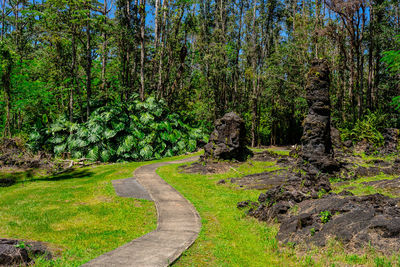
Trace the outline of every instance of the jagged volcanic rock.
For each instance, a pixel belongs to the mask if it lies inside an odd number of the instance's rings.
[[[306,98],[309,106],[309,111],[304,123],[304,127],[302,139],[302,150],[300,154],[301,158],[308,163],[309,163],[317,169],[323,172],[332,172],[339,169],[338,163],[334,160],[331,137],[330,118],[330,101],[329,92],[330,80],[329,75],[330,73],[328,64],[326,60],[314,59],[312,65],[307,77],[307,84],[306,86],[307,94]]]
[[[304,133],[302,139],[302,149],[299,154],[299,166],[303,172],[289,174],[281,184],[261,194],[258,200],[259,204],[257,208],[251,201],[240,202],[237,207],[242,208],[247,207],[249,215],[253,216],[263,221],[278,221],[281,225],[276,239],[282,242],[304,243],[324,246],[329,238],[339,239],[347,248],[358,248],[370,245],[386,253],[397,252],[400,248],[400,199],[393,199],[379,194],[364,196],[353,196],[351,192],[344,191],[339,194],[332,193],[329,179],[335,171],[339,169],[339,165],[333,157],[330,123],[329,82],[329,69],[325,60],[314,60],[308,77],[307,88],[307,99],[309,106],[309,112],[304,124]],[[388,131],[384,138],[392,150],[396,139],[396,131]],[[391,186],[399,182],[395,180],[372,184],[375,186]],[[381,162],[382,168],[389,168],[385,164]],[[339,134],[336,132],[336,140]],[[340,146],[339,142],[336,146]]]
[[[399,129],[393,128],[387,128],[383,130],[382,134],[384,138],[384,145],[380,152],[383,154],[387,154],[394,153],[398,152],[399,138]]]
[[[205,151],[203,159],[207,159],[228,160],[234,159],[242,161],[247,159],[247,156],[252,153],[247,149],[245,123],[235,112],[231,112],[226,114],[215,122],[215,128],[210,137],[209,143],[205,145],[204,150]]]
[[[384,252],[388,253],[400,250],[400,209],[398,205],[400,199],[394,199],[378,194],[363,196],[349,196],[343,197],[333,194],[325,195],[322,199],[312,199],[306,200],[298,204],[296,214],[289,214],[281,220],[281,226],[277,238],[284,243],[291,242],[298,244],[304,242],[320,246],[324,246],[329,238],[334,238],[342,242],[346,247],[356,249],[370,245]],[[320,213],[325,213],[325,221],[323,215]]]
[[[42,256],[48,259],[52,259],[52,254],[46,247],[43,243],[39,242],[24,242],[20,240],[0,239],[0,266],[25,266],[34,264],[32,257]]]

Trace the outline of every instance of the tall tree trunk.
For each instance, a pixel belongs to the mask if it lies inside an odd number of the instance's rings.
[[[90,2],[87,2],[88,6],[87,8],[88,14],[88,16],[86,28],[86,66],[85,70],[86,74],[86,88],[87,96],[86,103],[87,101],[86,114],[86,118],[88,121],[90,114],[90,104],[92,92],[91,83],[91,69],[92,65],[91,44],[91,24],[90,26],[91,13]]]
[[[108,53],[107,49],[108,43],[108,37],[106,27],[102,32],[102,37],[103,41],[101,50],[102,62],[101,79],[102,83],[101,84],[101,90],[105,93],[106,105],[108,101],[108,87],[106,84],[106,75],[107,67]],[[108,13],[109,13],[107,0],[104,0],[103,9],[104,23],[103,21],[105,28],[108,22]],[[112,7],[112,2],[111,5]]]
[[[160,22],[159,13],[159,8],[161,3],[160,0],[156,0],[155,3],[155,25],[154,34],[155,38],[154,43],[155,51],[157,54],[158,49],[160,30],[160,25],[159,20]]]
[[[166,30],[166,22],[167,12],[168,0],[163,0],[162,5],[162,13],[163,11],[161,26],[161,37],[162,35],[161,42],[161,46],[159,59],[158,70],[158,74],[157,93],[159,98],[163,98],[164,96],[163,79],[162,71],[163,69],[163,59],[165,51],[165,44],[167,35]]]
[[[257,81],[257,68],[256,45],[256,14],[257,0],[253,0],[253,10],[252,33],[252,71],[253,69],[252,85],[253,89],[251,101],[252,118],[251,135],[252,140],[251,143],[252,147],[256,147],[257,137],[256,130],[258,110],[258,95],[257,88],[258,90]]]
[[[146,4],[146,0],[141,0],[140,3],[140,31],[141,53],[140,60],[141,64],[140,73],[140,80],[141,84],[140,91],[140,97],[141,101],[144,101],[145,95],[144,97],[145,87],[145,79],[144,75],[145,61],[145,30],[146,10],[145,11]]]
[[[238,96],[239,86],[239,60],[240,52],[242,48],[241,42],[242,34],[242,24],[243,16],[244,2],[240,0],[239,1],[240,5],[239,18],[239,25],[237,42],[236,47],[236,51],[235,66],[233,75],[234,87],[233,97],[232,102],[233,102],[233,106],[237,106],[239,102]]]
[[[2,21],[1,36],[1,37],[2,42],[5,34],[5,22],[6,12],[5,14],[6,6],[6,0],[3,0],[2,3]]]
[[[76,66],[76,35],[75,26],[73,26],[72,35],[72,56],[71,75],[71,79],[72,81],[70,86],[69,97],[69,116],[70,122],[73,122],[73,115],[74,95],[74,88],[76,84],[75,70]]]

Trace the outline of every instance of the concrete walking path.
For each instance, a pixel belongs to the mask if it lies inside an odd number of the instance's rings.
[[[140,167],[134,172],[134,176],[137,182],[144,187],[154,201],[157,209],[158,217],[158,225],[156,230],[130,242],[83,265],[84,267],[99,266],[119,266],[123,267],[128,266],[143,267],[152,266],[167,266],[175,261],[185,250],[191,246],[196,239],[201,229],[201,222],[200,217],[193,205],[178,192],[164,181],[160,176],[156,174],[156,169],[164,165],[189,162],[198,159],[198,157],[192,157],[182,160],[151,164]]]

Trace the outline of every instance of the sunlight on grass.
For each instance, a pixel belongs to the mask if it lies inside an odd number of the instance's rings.
[[[251,148],[249,149],[256,153],[267,151],[274,153],[278,155],[287,156],[289,156],[290,150],[286,149],[284,149],[281,147],[270,147],[266,148]]]
[[[57,258],[52,261],[36,260],[36,266],[78,266],[102,254],[120,246],[155,229],[157,224],[156,209],[151,201],[117,197],[110,180],[132,177],[134,170],[138,167],[153,162],[134,162],[83,168],[55,176],[35,176],[19,174],[19,182],[11,187],[0,187],[0,237],[32,240],[45,242],[57,252]],[[165,161],[184,158],[189,156],[181,156],[160,160]]]
[[[177,165],[170,165],[159,168],[157,172],[169,183],[185,196],[196,208],[202,219],[202,229],[198,239],[179,259],[173,266],[308,266],[394,266],[399,263],[397,255],[383,257],[380,253],[369,247],[360,250],[355,254],[347,249],[336,240],[331,240],[325,248],[300,246],[294,247],[290,245],[279,244],[275,237],[280,225],[270,223],[260,222],[253,218],[247,217],[243,211],[236,208],[237,202],[245,200],[256,201],[261,191],[255,190],[239,190],[231,184],[217,185],[218,180],[238,176],[237,172],[233,170],[223,174],[204,175],[180,173]],[[248,174],[262,171],[271,167],[273,163],[269,162],[259,163],[252,162],[239,165],[237,171]],[[382,261],[386,265],[381,265]]]
[[[398,197],[398,195],[393,195],[390,191],[383,188],[376,188],[370,185],[366,185],[362,183],[367,182],[369,182],[383,180],[391,180],[397,178],[398,176],[382,174],[379,175],[371,177],[368,177],[360,178],[356,180],[352,180],[347,182],[343,182],[335,183],[331,186],[333,186],[333,190],[336,194],[344,190],[350,191],[351,192],[355,195],[366,195],[379,193],[390,197]]]
[[[166,181],[172,185],[195,205],[202,219],[202,230],[198,239],[195,243],[174,265],[179,266],[253,266],[280,265],[284,263],[295,263],[293,257],[285,253],[280,254],[275,236],[278,229],[277,225],[269,225],[265,223],[261,223],[254,219],[246,216],[243,211],[236,208],[237,202],[249,199],[256,201],[260,192],[256,190],[236,190],[227,185],[216,185],[216,181],[237,175],[234,170],[224,174],[212,175],[186,174],[178,173],[176,164],[160,168],[158,172]],[[246,163],[236,169],[241,172],[247,174],[259,172],[274,163],[252,163],[255,167]]]

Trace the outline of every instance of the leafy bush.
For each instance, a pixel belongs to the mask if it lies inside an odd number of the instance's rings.
[[[92,160],[99,160],[104,162],[134,160],[134,161],[156,159],[195,151],[199,142],[206,142],[206,136],[203,130],[191,127],[182,121],[179,115],[169,112],[164,102],[157,100],[153,97],[148,97],[145,102],[134,99],[124,104],[115,104],[99,108],[92,113],[87,122],[83,123],[71,123],[64,117],[58,118],[46,131],[47,137],[43,137],[43,130],[36,130],[31,134],[30,143],[34,144],[42,142],[42,147],[47,146],[57,155],[69,153],[72,158],[88,158]]]
[[[365,116],[363,120],[357,120],[357,121],[352,129],[344,128],[340,128],[342,140],[351,140],[355,143],[365,140],[374,145],[378,147],[383,145],[384,139],[382,135],[378,129],[384,128],[385,124],[386,116],[378,113],[371,113],[371,112]]]

